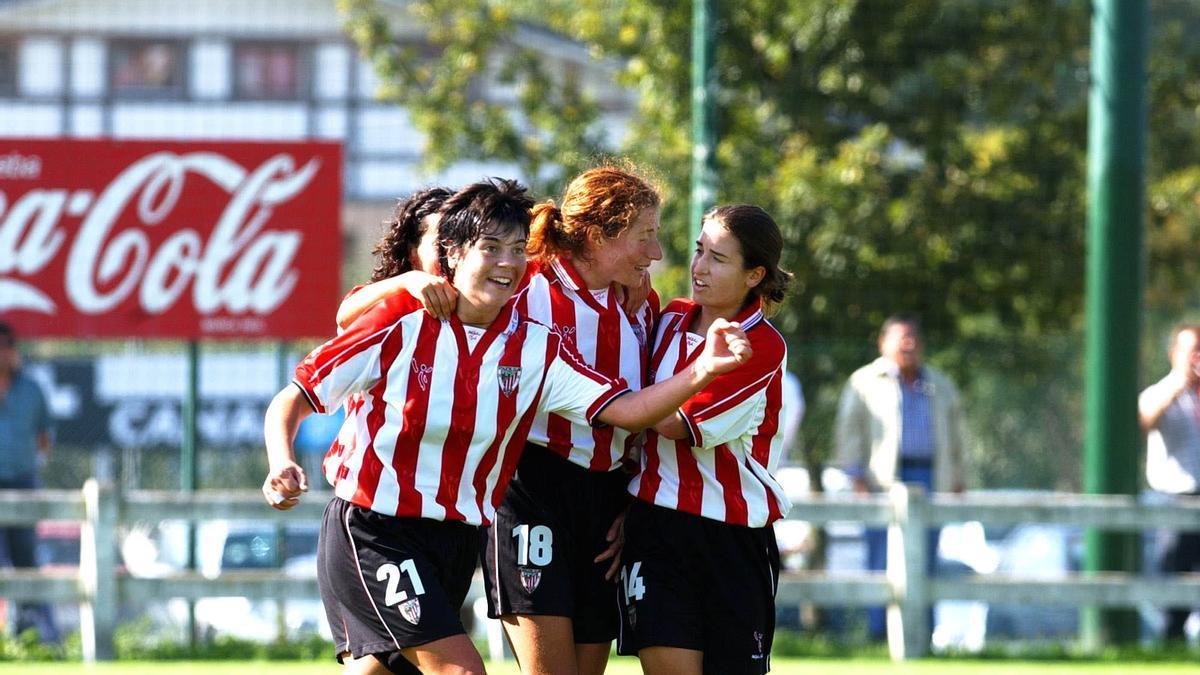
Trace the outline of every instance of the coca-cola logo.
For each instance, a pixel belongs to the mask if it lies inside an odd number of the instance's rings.
[[[20,310],[55,316],[61,309],[53,298],[31,280],[59,256],[66,256],[62,296],[81,314],[97,316],[133,298],[145,316],[162,314],[177,304],[186,292],[197,314],[266,315],[280,306],[294,290],[298,280],[295,257],[305,234],[296,228],[264,228],[276,208],[303,192],[322,164],[316,157],[300,165],[287,153],[276,154],[249,171],[218,152],[199,151],[187,153],[153,152],[130,164],[99,192],[83,188],[40,187],[26,191],[12,202],[0,191],[0,312]],[[189,179],[205,178],[229,196],[215,224],[181,222],[173,214]],[[169,236],[151,236],[152,229],[168,227]],[[63,222],[75,219],[81,221],[74,231]],[[228,317],[212,317],[212,321],[229,321]]]

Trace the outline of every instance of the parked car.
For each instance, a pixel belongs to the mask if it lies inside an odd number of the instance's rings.
[[[202,573],[211,577],[230,570],[280,569],[289,576],[315,579],[319,524],[308,522],[282,525],[209,523],[205,537],[210,540],[221,539],[221,544],[205,553],[203,547],[200,563]],[[196,618],[199,625],[211,634],[228,634],[243,638],[264,641],[274,639],[282,628],[291,637],[316,633],[331,640],[327,618],[319,598],[318,597],[260,600],[241,597],[224,597],[204,598],[196,601]],[[219,551],[219,558],[213,555],[211,551]]]
[[[999,558],[996,573],[1030,579],[1057,579],[1080,570],[1083,556],[1083,534],[1081,528],[1054,524],[1020,524],[1008,530],[997,544]],[[991,604],[987,612],[987,637],[991,639],[1057,639],[1072,638],[1079,633],[1079,608],[1067,605],[1035,605],[1024,604]]]

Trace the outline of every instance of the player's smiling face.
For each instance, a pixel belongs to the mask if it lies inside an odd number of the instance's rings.
[[[453,285],[460,295],[459,304],[465,303],[477,313],[495,315],[511,297],[516,290],[526,268],[526,235],[520,228],[512,228],[505,232],[497,231],[486,232],[464,249],[453,250],[448,253],[448,261],[454,270]]]
[[[632,224],[616,237],[605,241],[591,252],[594,267],[604,279],[630,287],[640,286],[644,274],[653,262],[662,258],[662,249],[658,239],[659,219],[659,208],[652,207],[641,210]]]

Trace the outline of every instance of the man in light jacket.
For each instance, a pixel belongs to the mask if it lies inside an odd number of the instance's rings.
[[[1200,324],[1180,324],[1173,330],[1168,351],[1172,371],[1142,392],[1139,398],[1139,421],[1147,436],[1146,474],[1148,484],[1153,490],[1176,497],[1200,497]],[[1164,571],[1174,573],[1200,572],[1200,530],[1178,531],[1164,556]],[[1185,624],[1193,608],[1183,605],[1168,608],[1165,637],[1169,640],[1185,640]]]
[[[836,463],[852,477],[856,492],[863,493],[887,491],[896,481],[919,485],[926,491],[961,492],[965,485],[964,455],[966,442],[965,423],[959,391],[945,374],[923,363],[923,346],[918,318],[900,313],[885,320],[878,341],[881,357],[853,372],[841,395],[835,428]],[[886,569],[886,530],[867,530],[868,568],[876,571]],[[884,638],[885,625],[883,608],[872,608],[868,614],[868,632],[873,639]],[[932,572],[936,552],[937,530],[930,533],[929,568]]]

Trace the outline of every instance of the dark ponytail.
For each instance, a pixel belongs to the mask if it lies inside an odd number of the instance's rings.
[[[794,275],[778,267],[784,242],[780,228],[770,215],[760,207],[746,204],[734,204],[714,207],[705,214],[704,220],[717,222],[734,236],[740,244],[745,270],[761,266],[765,271],[764,279],[749,292],[760,298],[764,305],[764,311],[769,314],[783,301]]]

